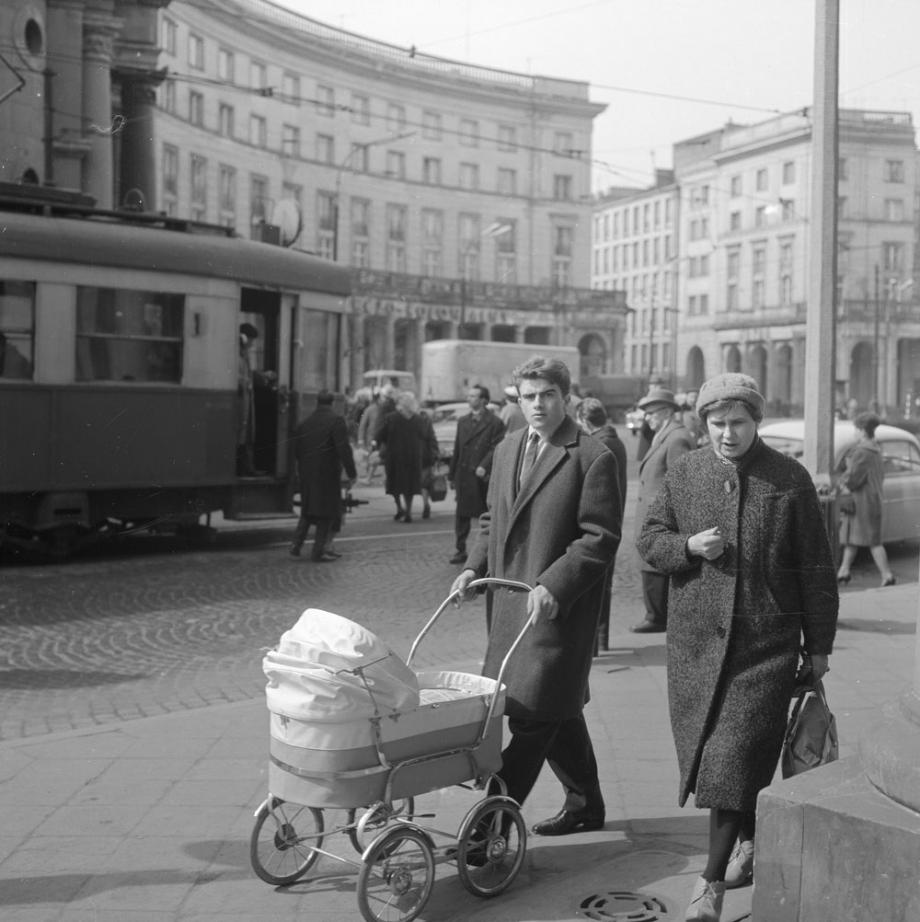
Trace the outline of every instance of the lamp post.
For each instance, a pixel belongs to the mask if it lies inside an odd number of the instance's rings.
[[[340,202],[342,174],[349,165],[354,157],[361,151],[366,151],[372,147],[401,140],[415,135],[414,131],[380,138],[361,143],[355,142],[352,148],[336,167],[336,180],[333,201],[332,228],[333,232],[332,245],[332,262],[338,262],[339,241],[340,233]]]

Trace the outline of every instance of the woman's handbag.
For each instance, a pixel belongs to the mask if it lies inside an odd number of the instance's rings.
[[[838,499],[838,508],[840,513],[844,515],[851,515],[855,514],[855,500],[853,494],[848,492],[839,494]]]
[[[799,685],[790,715],[783,747],[781,761],[783,778],[788,778],[837,759],[839,751],[835,718],[828,706],[822,681],[817,680],[812,685]]]
[[[433,469],[428,488],[429,496],[431,501],[439,501],[444,500],[447,494],[447,480],[446,475],[442,467],[437,466]]]

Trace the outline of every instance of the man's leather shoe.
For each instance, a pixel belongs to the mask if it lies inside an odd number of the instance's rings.
[[[646,619],[633,627],[630,630],[635,633],[657,633],[666,632],[667,629],[665,624]]]
[[[452,564],[461,564],[466,562],[467,556],[466,552],[462,552],[458,551],[450,558],[449,562]]]
[[[311,556],[311,560],[314,562],[334,562],[338,557],[331,556],[324,553],[318,557]]]
[[[533,825],[532,831],[535,835],[548,836],[557,836],[582,831],[591,831],[601,829],[605,824],[605,813],[595,813],[586,811],[572,812],[563,810],[555,816]]]

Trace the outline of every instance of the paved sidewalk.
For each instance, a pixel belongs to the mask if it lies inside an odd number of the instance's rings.
[[[0,914],[5,922],[203,922],[209,920],[344,922],[360,918],[355,895],[357,857],[344,834],[330,837],[324,846],[353,862],[343,866],[322,858],[312,879],[280,890],[257,879],[248,862],[254,811],[267,793],[268,716],[262,701],[231,704],[127,722],[115,728],[50,735],[0,745]],[[478,900],[462,887],[451,865],[440,866],[432,895],[420,918],[429,922],[527,922],[586,919],[652,922],[680,919],[694,880],[703,866],[707,827],[705,812],[676,807],[677,774],[667,717],[663,635],[630,635],[619,629],[610,637],[613,648],[595,661],[588,717],[596,744],[607,807],[607,826],[601,831],[555,839],[530,838],[525,866],[509,890],[494,900]],[[825,686],[838,720],[843,758],[853,754],[859,733],[872,722],[880,706],[908,689],[913,671],[919,588],[913,584],[843,595],[837,648]],[[419,799],[416,808],[436,812],[435,825],[452,832],[479,794],[451,788]],[[557,782],[545,771],[523,813],[528,825],[557,811],[561,798]],[[728,894],[724,922],[749,918],[751,889]],[[326,826],[341,820],[330,813]]]

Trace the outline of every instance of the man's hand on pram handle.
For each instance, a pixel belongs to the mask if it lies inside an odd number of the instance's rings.
[[[476,578],[475,570],[470,569],[464,569],[457,577],[454,581],[451,587],[450,594],[459,593],[455,601],[456,606],[462,602],[472,599],[475,595],[475,590],[468,589],[469,584]]]
[[[553,620],[557,617],[559,610],[559,603],[550,592],[543,586],[539,584],[529,592],[527,603],[527,614],[533,617],[535,624],[545,620]]]

